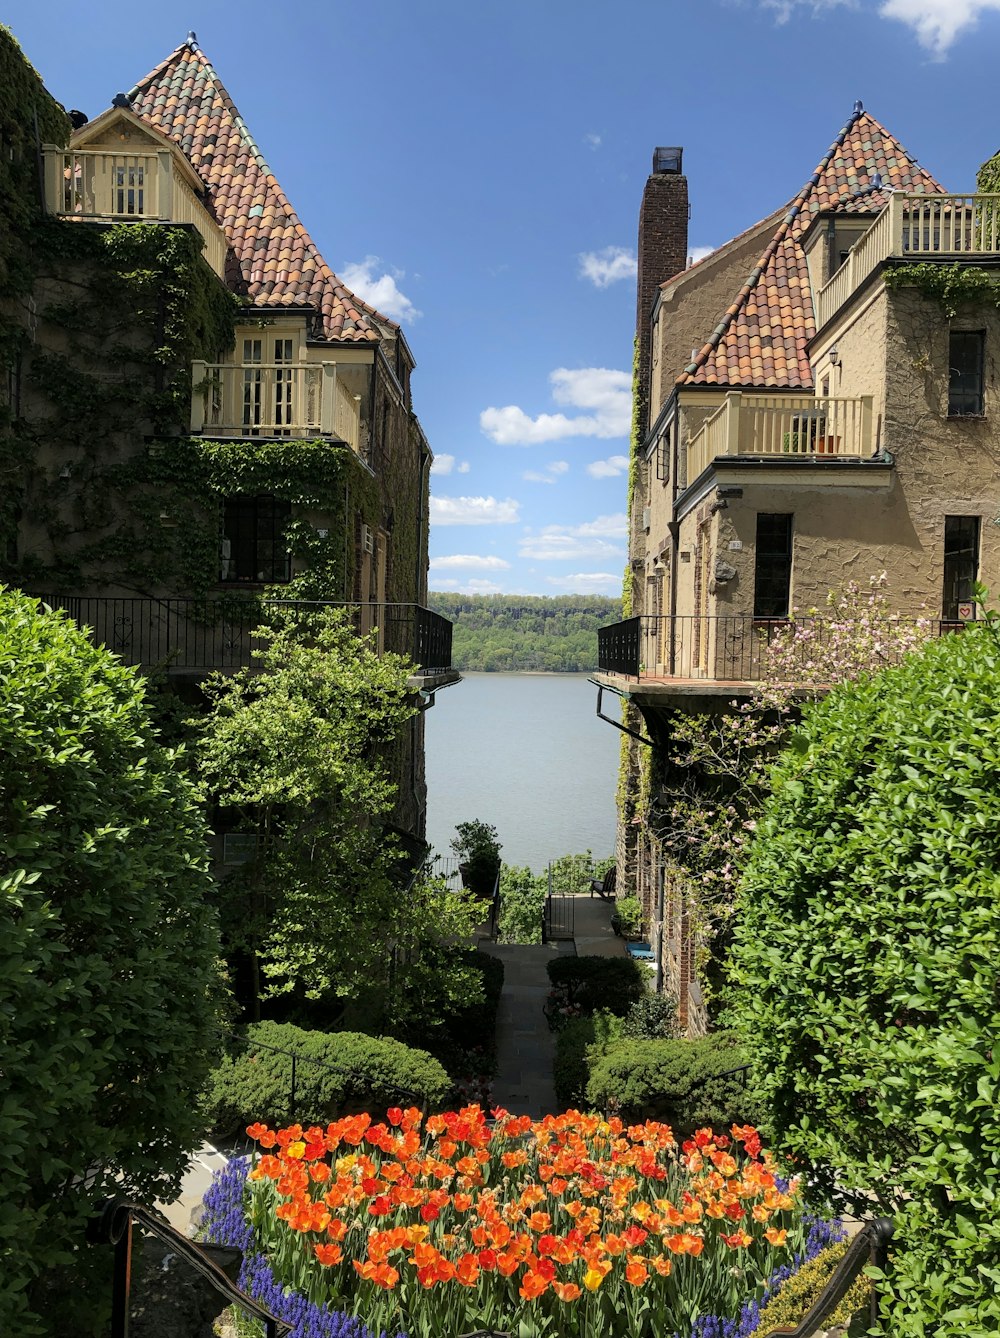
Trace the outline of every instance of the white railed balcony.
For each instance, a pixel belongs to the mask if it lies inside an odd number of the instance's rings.
[[[353,395],[338,376],[335,362],[233,365],[195,361],[192,366],[191,432],[208,436],[331,437],[347,443],[357,454],[360,448],[360,397]]]
[[[1000,194],[933,195],[896,191],[890,198],[869,229],[850,251],[844,263],[816,295],[816,328],[824,326],[884,260],[894,257],[920,261],[975,256],[1000,258]]]
[[[50,214],[78,220],[129,221],[193,224],[204,239],[204,257],[218,275],[224,276],[227,250],[226,236],[207,210],[177,165],[169,148],[145,153],[104,149],[65,149],[47,144],[43,149],[46,208]]]
[[[817,397],[810,395],[770,395],[755,393],[730,392],[720,407],[689,441],[687,455],[687,480],[690,484],[719,457],[744,456],[783,459],[833,457],[845,459],[866,459],[873,454],[872,419],[872,397]]]

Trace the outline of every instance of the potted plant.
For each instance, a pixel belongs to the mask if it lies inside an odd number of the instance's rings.
[[[634,896],[628,896],[618,900],[615,905],[615,910],[611,919],[612,928],[616,934],[627,939],[641,939],[643,935],[643,920],[642,907],[638,898]]]
[[[456,835],[451,842],[451,849],[458,859],[463,885],[477,897],[488,899],[492,894],[501,863],[500,858],[501,845],[497,839],[497,829],[490,824],[474,820],[456,825]]]

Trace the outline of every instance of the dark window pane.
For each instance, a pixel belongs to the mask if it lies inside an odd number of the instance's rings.
[[[984,333],[980,331],[951,331],[949,339],[949,393],[948,416],[982,415],[984,411],[983,400]]]
[[[959,621],[959,604],[971,603],[974,584],[977,578],[981,518],[974,516],[946,516],[944,539],[944,571],[942,609],[942,616],[945,621]]]
[[[787,616],[789,607],[792,549],[792,515],[784,513],[759,513],[757,518],[755,566],[754,616],[760,618],[781,618]]]
[[[224,581],[261,583],[286,581],[290,579],[290,558],[283,532],[290,513],[290,504],[268,495],[255,496],[236,496],[225,499],[223,510],[223,527],[220,558],[220,578]]]

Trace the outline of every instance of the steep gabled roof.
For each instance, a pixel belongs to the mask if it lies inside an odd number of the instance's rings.
[[[867,189],[877,172],[885,186],[914,192],[942,193],[944,188],[917,164],[897,140],[859,105],[805,186],[790,203],[769,244],[727,311],[691,364],[678,376],[678,385],[716,385],[800,389],[811,389],[813,384],[806,346],[816,331],[808,268],[800,240],[817,214],[829,211],[877,214],[885,202],[885,194]]]
[[[258,306],[312,305],[320,313],[323,335],[332,340],[378,342],[381,329],[395,332],[397,325],[351,292],[327,265],[266,162],[220,78],[191,37],[127,94],[137,115],[178,144],[208,189],[208,204],[227,237],[239,272],[226,276]]]

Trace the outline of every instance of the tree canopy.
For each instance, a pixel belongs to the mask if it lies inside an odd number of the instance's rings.
[[[151,731],[141,681],[60,614],[44,612],[28,597],[0,589],[0,1065],[4,1089],[0,1117],[0,1332],[91,1332],[81,1314],[61,1325],[46,1319],[61,1289],[49,1270],[71,1262],[83,1241],[83,1221],[103,1197],[125,1192],[148,1201],[176,1190],[190,1151],[203,1137],[196,1099],[217,1054],[219,936],[210,898],[207,835],[194,785]]]
[[[472,671],[506,671],[590,672],[597,668],[597,629],[621,619],[621,599],[593,596],[485,596],[433,593],[428,596],[429,607],[454,622],[452,661],[456,668]]]
[[[1000,628],[991,620],[913,651],[900,666],[844,684],[810,710],[771,778],[772,788],[741,885],[732,968],[736,986],[733,1020],[756,1059],[756,1078],[784,1147],[831,1189],[858,1191],[863,1203],[895,1214],[894,1266],[889,1285],[887,1327],[901,1338],[951,1338],[1000,1330],[1000,1227],[996,1212],[1000,1183],[1000,715],[995,689],[1000,673]]]

